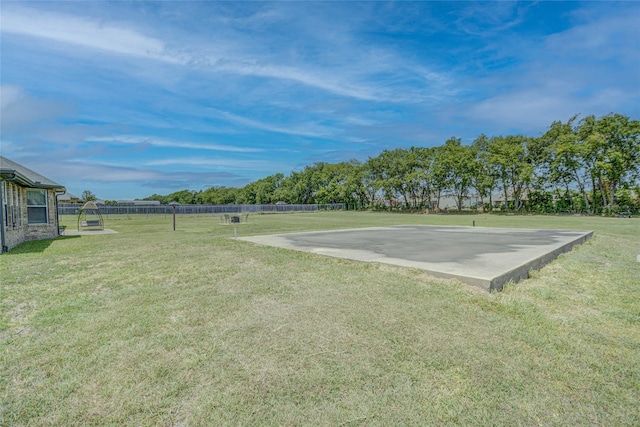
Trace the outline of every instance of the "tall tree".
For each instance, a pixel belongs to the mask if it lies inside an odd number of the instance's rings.
[[[271,204],[277,202],[276,197],[276,192],[285,176],[281,172],[273,175],[260,179],[249,184],[242,188],[238,193],[239,203],[254,204]]]
[[[546,184],[556,188],[557,198],[562,198],[558,190],[561,186],[566,194],[569,194],[574,184],[579,189],[586,212],[591,212],[591,207],[586,186],[588,179],[585,175],[585,149],[578,136],[578,128],[574,123],[578,116],[574,116],[565,123],[558,121],[553,122],[549,129],[540,139],[548,150],[547,165],[549,174],[545,177]]]
[[[173,202],[171,201],[175,201],[181,204],[196,204],[197,202],[196,198],[197,192],[192,190],[185,189],[170,194],[164,197],[161,203],[167,204]]]
[[[411,188],[412,184],[410,181],[409,176],[414,165],[411,164],[407,150],[398,148],[393,150],[385,150],[379,155],[376,164],[376,171],[377,177],[388,199],[402,200],[406,207],[409,207],[411,202]]]
[[[94,193],[89,190],[84,190],[82,193],[81,197],[85,202],[98,200]]]
[[[434,197],[436,198],[435,206],[436,210],[440,210],[440,203],[443,192],[447,189],[448,183],[447,179],[448,175],[446,155],[442,146],[432,147],[432,156],[433,162],[431,166],[430,177],[430,182]]]
[[[528,193],[528,207],[543,212],[549,210],[552,203],[550,189],[565,203],[579,204],[589,212],[598,209],[615,211],[615,204],[621,202],[632,205],[640,176],[640,122],[618,114],[612,114],[598,118],[589,115],[576,124],[577,117],[572,117],[566,123],[554,121],[545,134],[537,139],[518,135],[488,137],[482,134],[469,146],[464,146],[458,138],[450,138],[443,145],[429,148],[417,147],[386,150],[362,163],[355,160],[333,164],[318,162],[288,176],[276,174],[251,183],[242,188],[213,187],[199,192],[184,190],[165,196],[154,195],[148,198],[166,203],[176,200],[181,203],[272,203],[279,201],[294,203],[345,203],[361,207],[374,205],[383,200],[394,199],[408,207],[439,207],[441,195],[448,192],[455,197],[457,209],[461,208],[471,188],[475,188],[483,205],[488,196],[491,207],[493,190],[500,190],[508,207],[519,210],[524,206],[523,200]]]
[[[461,211],[464,199],[468,197],[468,192],[471,185],[473,173],[473,164],[474,158],[472,150],[469,146],[463,146],[459,138],[452,137],[446,141],[441,151],[442,161],[446,174],[445,182],[447,187],[452,193],[456,200],[457,210]]]
[[[330,169],[331,173],[331,180],[329,185],[333,186],[333,191],[337,196],[337,202],[346,204],[347,206],[362,206],[367,204],[367,197],[363,187],[363,165],[358,161],[353,159],[347,162],[341,162],[336,164]]]
[[[496,169],[492,168],[489,159],[490,154],[488,149],[489,143],[489,139],[486,135],[482,134],[475,139],[471,146],[473,158],[472,163],[471,185],[476,189],[484,210],[485,199],[488,198],[489,210],[493,210],[493,203],[492,196],[496,186]]]
[[[366,196],[366,205],[373,208],[383,196],[383,184],[381,163],[378,157],[369,157],[367,161],[363,165],[361,171],[361,181],[362,189]]]
[[[416,206],[421,208],[426,207],[431,210],[431,201],[433,193],[433,187],[432,183],[433,179],[434,157],[434,149],[425,147],[411,147],[409,152],[412,157],[412,161],[415,165],[412,170],[410,177],[412,183],[412,197],[417,201]]]
[[[581,121],[578,131],[578,135],[584,148],[583,153],[585,162],[590,174],[594,191],[598,191],[604,209],[612,209],[615,202],[615,191],[622,185],[630,185],[640,176],[640,122],[618,114],[610,114],[597,119],[593,116],[586,117]]]
[[[534,166],[527,152],[527,144],[531,139],[520,135],[516,136],[510,135],[506,137],[499,136],[490,138],[488,146],[490,165],[495,168],[498,182],[503,192],[505,204],[509,207],[510,201],[513,203],[513,210],[518,211],[522,206],[522,196],[532,177]]]

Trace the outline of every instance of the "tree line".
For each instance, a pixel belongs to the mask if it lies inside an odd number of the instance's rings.
[[[489,210],[495,209],[498,201],[501,210],[547,213],[554,212],[613,213],[625,210],[640,211],[640,121],[614,113],[600,117],[588,116],[580,119],[577,115],[564,122],[555,120],[542,136],[534,137],[520,135],[494,136],[479,135],[470,145],[463,145],[460,138],[451,137],[442,146],[400,148],[385,150],[363,162],[357,160],[335,163],[317,162],[287,176],[278,173],[253,182],[241,188],[213,187],[201,191],[183,190],[164,196],[155,194],[145,199],[168,203],[174,200],[182,204],[272,204],[278,202],[307,204],[344,203],[354,209],[422,209],[439,210],[443,197],[453,198],[457,211],[468,209],[471,198],[478,202],[470,208]]]

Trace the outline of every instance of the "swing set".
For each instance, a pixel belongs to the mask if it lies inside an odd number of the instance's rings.
[[[104,223],[103,218],[99,209],[95,202],[91,201],[87,201],[80,210],[78,215],[77,222],[78,231],[87,230],[104,230]]]

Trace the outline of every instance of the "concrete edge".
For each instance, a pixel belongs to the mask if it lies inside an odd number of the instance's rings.
[[[505,284],[512,280],[516,283],[523,279],[528,279],[530,270],[539,270],[562,254],[571,251],[574,247],[583,243],[593,237],[594,231],[588,231],[580,237],[565,244],[548,253],[536,258],[532,259],[518,267],[491,279],[489,283],[488,291],[502,291]]]
[[[417,267],[411,267],[422,271],[429,276],[436,278],[447,279],[453,279],[458,281],[464,284],[480,288],[486,291],[490,292],[491,288],[491,280],[477,277],[460,275],[451,273],[438,272],[433,270],[421,269]]]

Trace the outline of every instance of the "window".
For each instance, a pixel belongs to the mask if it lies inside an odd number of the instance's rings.
[[[19,202],[19,194],[18,187],[13,184],[10,186],[11,190],[11,203],[10,201],[11,209],[11,213],[12,223],[13,227],[21,227],[21,218],[19,210],[20,203]]]
[[[20,217],[18,208],[19,204],[19,200],[18,187],[11,182],[4,182],[3,200],[5,204],[4,215],[6,228],[13,227],[13,228],[18,227],[21,225]]]
[[[44,224],[48,223],[47,218],[47,194],[46,190],[39,189],[37,190],[27,190],[27,202],[28,224]]]
[[[5,191],[7,188],[9,184],[5,184],[4,182],[0,184],[0,191],[2,191],[2,195],[3,205],[2,207],[3,211],[4,224],[3,225],[6,229],[9,225],[8,210],[7,197],[8,191],[9,190]]]

